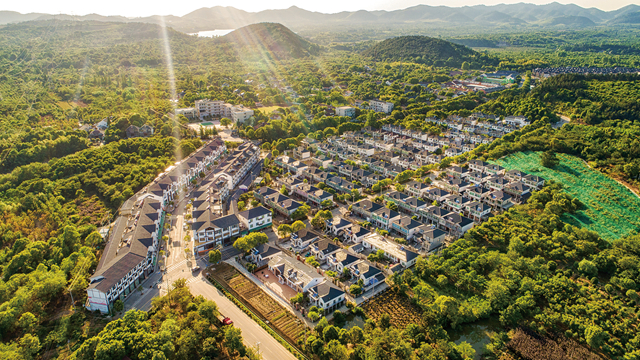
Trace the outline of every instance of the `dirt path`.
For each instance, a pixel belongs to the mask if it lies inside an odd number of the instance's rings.
[[[551,126],[555,129],[557,129],[561,127],[565,124],[570,122],[572,120],[567,116],[558,113],[555,114],[560,117],[561,120]]]

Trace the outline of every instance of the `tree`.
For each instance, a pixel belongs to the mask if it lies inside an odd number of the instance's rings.
[[[357,296],[361,294],[362,292],[362,288],[358,285],[354,284],[350,286],[349,291],[349,292],[355,296]]]
[[[294,296],[290,298],[290,303],[295,304],[302,303],[302,302],[304,299],[304,294],[299,292]]]
[[[288,236],[294,232],[291,225],[286,224],[282,224],[278,226],[277,231],[277,232],[280,237],[284,238]]]
[[[215,249],[217,250],[210,251],[209,254],[209,262],[213,264],[216,264],[220,262],[222,255],[220,251],[221,250]]]
[[[292,232],[296,232],[301,230],[305,228],[306,228],[306,226],[302,221],[298,220],[299,221],[295,221],[291,226]]]
[[[470,343],[464,341],[457,345],[456,346],[456,350],[459,352],[463,359],[473,359],[475,355],[476,351],[473,348]]]
[[[307,219],[308,212],[310,211],[310,206],[305,204],[298,208],[291,214],[291,218],[295,220],[302,219]]]
[[[276,149],[273,149],[272,152],[272,156],[273,158],[277,158],[280,154],[280,151]]]
[[[395,177],[394,182],[398,183],[402,183],[407,181],[413,177],[414,175],[415,177],[415,171],[411,170],[405,170],[400,173]]]
[[[579,271],[584,274],[590,276],[594,276],[598,273],[598,269],[596,265],[593,262],[586,259],[584,259],[578,263],[578,271]]]
[[[22,349],[26,359],[32,358],[40,351],[41,345],[38,337],[31,334],[25,334],[19,341],[20,346]]]
[[[289,194],[287,189],[285,185],[282,185],[281,190],[280,188],[280,193],[286,196],[290,195]]]
[[[553,168],[558,165],[559,161],[560,161],[553,150],[546,150],[541,156],[541,165],[548,168]]]
[[[320,204],[321,208],[325,209],[330,207],[333,206],[333,202],[330,200],[329,199],[322,201]]]
[[[25,312],[20,317],[18,322],[18,326],[24,331],[22,332],[28,333],[32,332],[36,326],[38,322],[36,317],[30,312]]]
[[[343,345],[337,340],[330,340],[324,348],[324,352],[327,357],[333,360],[345,360],[349,359],[347,348]]]
[[[269,239],[267,235],[261,232],[254,232],[246,235],[236,240],[233,245],[235,248],[245,253],[249,251],[253,248],[261,244],[267,243]]]
[[[113,307],[114,311],[119,312],[121,312],[124,308],[124,303],[119,299],[114,302]]]
[[[325,342],[328,342],[332,340],[336,340],[339,338],[339,334],[338,330],[335,326],[331,325],[329,325],[324,328],[322,332],[323,338]]]
[[[244,345],[242,341],[241,331],[239,328],[232,326],[225,326],[224,329],[224,343],[227,348],[232,352],[237,352],[240,356],[244,356],[246,351]]]
[[[232,124],[232,120],[228,118],[225,117],[220,120],[220,124],[225,127],[228,128],[228,126]]]

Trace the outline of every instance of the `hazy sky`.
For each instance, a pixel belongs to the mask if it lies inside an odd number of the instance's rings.
[[[481,4],[490,5],[523,2],[519,0],[397,0],[271,0],[194,0],[172,1],[163,0],[154,2],[135,0],[111,0],[107,1],[79,0],[19,0],[17,1],[6,1],[0,6],[0,10],[11,10],[23,13],[34,12],[40,12],[54,14],[62,13],[67,14],[82,15],[93,13],[104,15],[121,15],[131,17],[155,15],[174,15],[181,16],[199,8],[219,5],[224,6],[230,6],[249,11],[259,11],[267,9],[278,9],[287,8],[294,5],[307,10],[331,13],[343,11],[368,10],[375,10],[379,9],[390,10],[401,9],[418,4],[460,6]],[[558,1],[562,3],[574,3],[583,7],[595,7],[605,10],[614,10],[635,2],[627,0],[577,0],[573,1]],[[552,2],[548,0],[530,0],[526,3],[546,4]]]

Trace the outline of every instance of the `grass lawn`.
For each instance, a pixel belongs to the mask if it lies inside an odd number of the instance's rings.
[[[562,220],[573,225],[585,228],[596,232],[605,239],[613,240],[639,232],[640,228],[640,199],[625,187],[614,180],[596,170],[591,169],[579,158],[563,154],[557,154],[561,161],[555,169],[544,168],[540,163],[540,152],[527,152],[514,154],[494,162],[504,167],[508,170],[516,169],[542,177],[547,181],[551,180],[562,184],[566,192],[586,205],[586,209],[580,211],[572,215],[565,215]]]
[[[268,107],[264,107],[258,108],[256,109],[260,111],[264,114],[269,114],[278,109],[282,107],[280,106],[270,106]]]
[[[73,102],[61,101],[56,104],[63,110],[68,110],[76,107],[79,106],[75,103]]]

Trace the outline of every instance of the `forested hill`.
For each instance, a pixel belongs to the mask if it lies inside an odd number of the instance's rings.
[[[402,36],[385,40],[364,51],[362,55],[378,60],[406,60],[435,65],[460,66],[464,61],[481,63],[492,61],[487,57],[483,57],[483,55],[465,46],[452,43],[448,41],[424,36]]]
[[[299,58],[318,54],[320,47],[302,38],[283,25],[276,23],[260,23],[246,26],[236,30],[226,35],[219,40],[222,42],[228,42],[234,45],[238,50],[256,52],[264,56],[271,57],[276,59],[289,58]]]

